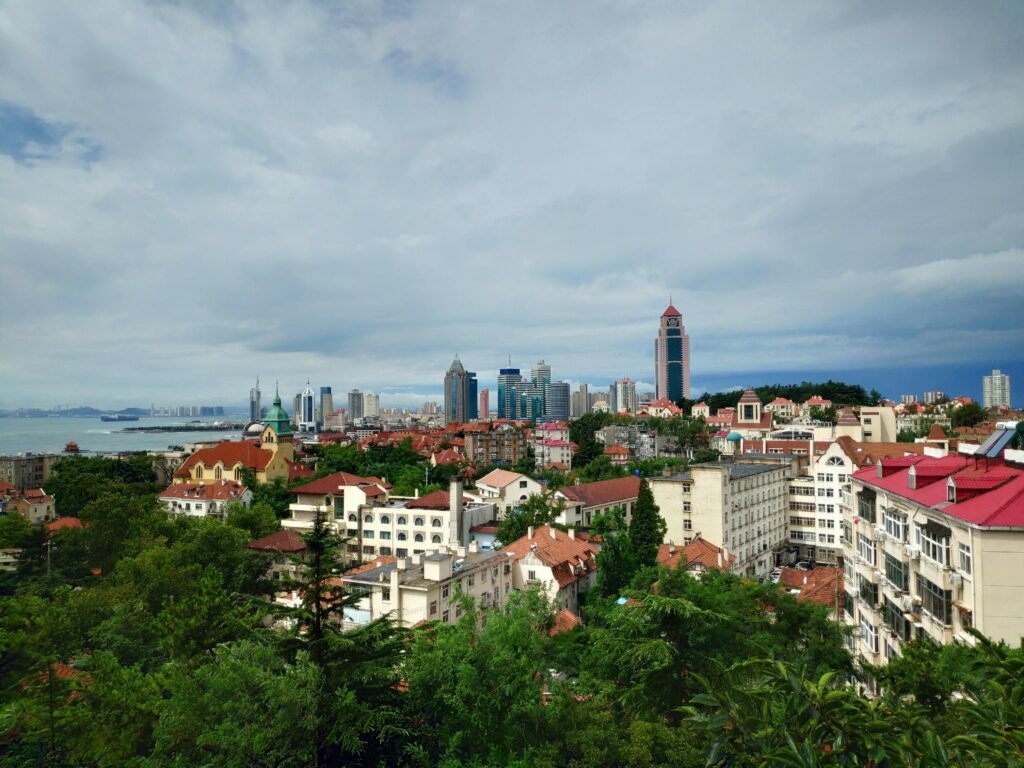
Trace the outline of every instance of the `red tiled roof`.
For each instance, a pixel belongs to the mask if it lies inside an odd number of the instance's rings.
[[[552,625],[549,631],[549,636],[555,636],[574,629],[582,624],[580,618],[575,614],[567,609],[563,609],[554,616]]]
[[[926,439],[932,441],[945,441],[948,439],[942,427],[937,423],[933,423]]]
[[[772,406],[781,405],[796,405],[793,401],[783,397],[778,397],[767,404]]]
[[[301,535],[291,529],[283,529],[275,532],[265,537],[253,541],[248,544],[246,548],[254,550],[280,552],[299,552],[307,550],[307,546]]]
[[[254,471],[264,470],[274,455],[272,451],[261,448],[258,441],[245,440],[243,441],[223,441],[211,448],[204,448],[197,451],[190,456],[175,473],[178,477],[189,473],[190,469],[200,462],[206,467],[212,467],[219,462],[225,467],[230,468],[237,464]]]
[[[449,448],[437,453],[431,455],[436,465],[445,465],[464,461],[464,458],[457,452]]]
[[[680,563],[685,562],[688,569],[698,565],[707,568],[720,568],[719,561],[719,556],[723,556],[723,564],[727,569],[736,561],[736,555],[730,554],[725,559],[725,550],[698,536],[688,544],[680,547],[670,544],[663,544],[659,546],[657,558],[660,564],[673,568],[678,567]]]
[[[943,512],[963,521],[983,526],[1012,527],[1024,527],[1024,473],[998,487],[962,502],[943,508]],[[958,485],[959,481],[954,478]]]
[[[369,562],[353,568],[344,572],[341,577],[345,578],[356,575],[388,565],[396,563],[397,558],[389,556],[380,556]]]
[[[571,447],[572,443],[568,441],[564,440],[550,439],[539,441],[539,445],[550,447]]]
[[[579,502],[588,507],[628,501],[638,496],[641,478],[634,476],[625,477],[583,484],[566,486],[557,491],[569,500]]]
[[[604,455],[622,455],[629,456],[629,450],[620,444],[615,444],[610,446],[604,450]]]
[[[209,484],[189,483],[173,484],[159,494],[159,498],[196,499],[210,501],[217,501],[239,499],[248,489],[238,482],[223,480]]]
[[[345,472],[338,472],[290,490],[292,494],[317,495],[336,494],[345,487],[366,486],[376,485],[375,479],[363,477]]]
[[[738,403],[761,403],[760,399],[752,388],[747,388],[739,399]]]
[[[448,491],[440,490],[436,490],[410,502],[406,506],[410,509],[445,510],[450,510],[450,495]]]
[[[805,571],[789,567],[782,567],[779,582],[789,589],[798,589],[797,601],[810,601],[837,610],[843,603],[845,591],[843,574],[842,569],[833,567],[820,567]]]
[[[57,519],[47,524],[46,527],[47,531],[54,532],[65,529],[74,528],[83,528],[83,523],[79,518],[66,516]]]
[[[596,557],[597,551],[592,544],[579,538],[571,539],[567,533],[546,525],[535,529],[533,539],[526,535],[504,547],[501,551],[510,556],[510,560],[518,560],[531,552],[552,569],[552,573],[561,588],[575,582],[581,576],[597,569]]]
[[[16,491],[17,487],[5,481],[0,480],[0,493],[6,493],[9,491]]]
[[[681,312],[678,310],[670,303],[666,310],[663,312],[662,317],[682,317]]]

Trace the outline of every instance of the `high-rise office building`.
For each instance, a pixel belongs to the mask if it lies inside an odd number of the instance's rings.
[[[619,411],[618,404],[618,392],[616,384],[614,383],[609,386],[607,401],[611,413],[616,413]]]
[[[485,388],[480,391],[479,400],[479,405],[478,418],[485,420],[489,418],[489,388]]]
[[[519,407],[519,418],[536,421],[543,419],[544,413],[545,391],[543,387],[531,382],[523,384],[520,392]]]
[[[943,391],[936,390],[934,391],[924,391],[923,396],[924,402],[927,404],[934,404],[948,399],[946,395]]]
[[[322,386],[320,389],[320,397],[319,422],[322,426],[327,421],[333,412],[333,405],[332,388],[329,386]]]
[[[444,381],[444,413],[446,423],[464,423],[468,422],[475,407],[470,401],[471,390],[475,393],[475,385],[472,389],[470,383],[471,375],[456,356],[446,374]]]
[[[478,382],[476,372],[467,371],[467,395],[468,419],[472,421],[479,418],[478,399]]]
[[[537,362],[531,371],[531,380],[534,385],[542,388],[551,381],[551,366],[545,363],[543,359]]]
[[[363,397],[363,414],[364,418],[379,418],[380,414],[380,402],[378,394],[369,393],[365,393]]]
[[[302,398],[302,394],[300,393],[294,396],[293,401],[293,411],[291,420],[296,429],[299,428],[301,420]]]
[[[1000,369],[993,369],[992,374],[983,378],[983,404],[986,409],[1000,406],[1011,407],[1011,381],[1010,376],[1002,373]]]
[[[360,419],[364,418],[364,395],[357,389],[353,389],[348,394],[348,411],[349,417],[353,422]]]
[[[502,419],[515,420],[519,418],[519,404],[520,392],[524,383],[519,369],[510,367],[499,369],[498,383],[497,416]]]
[[[316,406],[314,393],[307,380],[307,385],[300,396],[300,410],[299,429],[306,431],[316,431],[316,417],[315,412]]]
[[[615,412],[623,412],[636,413],[637,409],[637,398],[635,384],[629,377],[618,380],[614,385],[615,397]]]
[[[568,382],[555,381],[548,384],[545,405],[544,420],[549,421],[566,421],[569,417],[570,386]]]
[[[257,377],[255,386],[250,389],[249,412],[249,422],[259,421],[261,418],[261,406],[260,404],[261,396],[258,377]]]
[[[690,398],[690,340],[685,331],[681,313],[672,304],[670,299],[670,304],[661,316],[659,334],[655,341],[655,377],[657,398],[666,398],[672,402]]]

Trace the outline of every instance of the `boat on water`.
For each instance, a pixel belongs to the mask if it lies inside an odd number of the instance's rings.
[[[123,414],[115,414],[111,415],[101,415],[100,420],[104,422],[132,422],[140,420],[138,416]]]

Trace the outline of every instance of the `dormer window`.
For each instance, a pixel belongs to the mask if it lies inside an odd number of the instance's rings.
[[[917,490],[917,480],[916,471],[915,467],[911,467],[908,472],[908,488],[912,490]]]
[[[947,500],[951,503],[956,503],[956,487],[954,479],[951,476],[947,482]]]

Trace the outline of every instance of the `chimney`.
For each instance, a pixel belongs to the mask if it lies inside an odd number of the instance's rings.
[[[672,470],[670,466],[666,465],[662,470],[662,475],[667,478],[671,476],[672,472]]]
[[[477,553],[479,550],[479,546],[477,541],[474,538],[469,544],[468,549],[468,553]]]
[[[463,495],[463,484],[461,478],[456,476],[451,479],[449,491],[450,501],[450,508],[453,518],[457,519],[461,517],[464,502]]]
[[[403,571],[408,569],[410,562],[409,558],[399,558],[396,564],[397,570]]]
[[[556,530],[553,526],[549,526],[549,534],[551,539],[556,540],[557,540],[557,537]]]
[[[419,498],[420,489],[417,486],[414,490],[414,498],[417,499]]]
[[[573,528],[569,528],[568,531],[568,536],[570,540],[575,540],[576,536],[575,535],[575,529]]]
[[[729,558],[729,553],[727,547],[722,546],[722,556],[723,560],[727,565]]]
[[[529,525],[528,530],[527,537],[532,540],[534,537],[534,527]]]
[[[717,565],[720,570],[723,566],[723,551],[720,549],[717,553]]]

